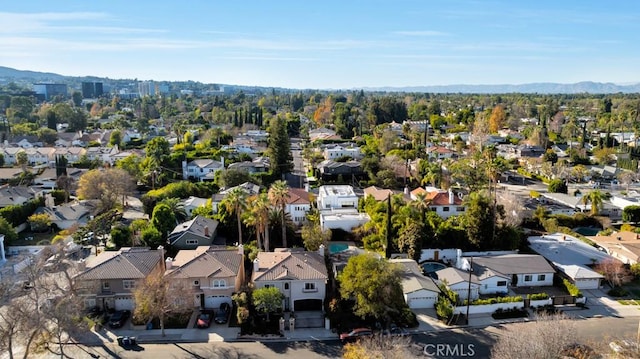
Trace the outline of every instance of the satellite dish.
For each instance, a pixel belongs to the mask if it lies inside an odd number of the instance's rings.
[[[462,192],[458,192],[458,196],[460,200],[461,199],[462,200],[464,196]]]

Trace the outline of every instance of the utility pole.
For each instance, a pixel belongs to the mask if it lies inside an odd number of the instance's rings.
[[[473,269],[472,267],[473,261],[473,257],[470,257],[469,266],[468,288],[468,293],[467,303],[466,314],[465,321],[466,319],[466,324],[469,325],[469,313],[471,298],[471,281]]]

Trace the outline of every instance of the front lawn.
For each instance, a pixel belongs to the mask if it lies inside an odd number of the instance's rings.
[[[178,313],[165,317],[164,323],[165,329],[183,329],[187,328],[190,319],[192,315],[191,311],[183,313]],[[153,329],[160,329],[160,323],[159,318],[155,318],[151,321],[153,325]]]

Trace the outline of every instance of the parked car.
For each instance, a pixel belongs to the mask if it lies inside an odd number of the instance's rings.
[[[214,319],[217,324],[225,324],[227,323],[230,310],[230,305],[225,302],[221,304],[219,309],[215,316],[215,319]]]
[[[356,328],[349,332],[340,334],[340,339],[343,343],[348,342],[353,342],[363,337],[369,337],[373,335],[373,331],[371,329],[367,328]]]
[[[212,316],[213,318],[213,313],[210,311],[202,311],[199,315],[197,321],[197,327],[200,328],[206,328],[210,327]]]
[[[388,329],[383,331],[383,335],[390,336],[401,337],[408,336],[409,332],[403,328],[395,325],[393,325]]]
[[[135,337],[129,336],[118,336],[117,339],[117,341],[119,345],[124,347],[129,346],[133,346],[137,345],[137,342]]]
[[[109,321],[109,326],[112,328],[120,328],[125,324],[127,319],[130,317],[131,313],[129,310],[120,310],[122,311],[117,311],[112,314]]]

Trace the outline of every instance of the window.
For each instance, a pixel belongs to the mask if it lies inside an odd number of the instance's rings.
[[[448,212],[449,211],[449,207],[447,206],[446,206],[442,208],[443,212]]]
[[[312,292],[317,291],[316,286],[315,288],[315,283],[305,283],[305,287],[303,291],[308,292]]]
[[[457,207],[456,210],[458,212],[463,212],[465,211],[465,207]]]
[[[524,282],[528,282],[532,281],[532,275],[525,275],[524,280],[526,281]]]
[[[129,289],[127,290],[134,289],[136,285],[136,284],[134,280],[123,280],[123,289]]]
[[[497,286],[501,286],[499,287],[505,286],[507,285],[507,281],[498,281],[497,284]]]
[[[194,286],[199,286],[200,285],[199,280],[194,280],[193,283]]]
[[[264,288],[269,288],[273,286],[271,285],[268,284],[264,285]]]
[[[289,289],[289,283],[285,283],[284,285],[284,289],[287,290]]]
[[[106,281],[102,283],[102,289],[107,291],[110,290],[110,283]]]
[[[538,276],[538,281],[544,281],[545,279],[545,275],[543,274],[539,275]]]
[[[224,280],[213,280],[212,283],[212,287],[215,288],[226,288],[226,281]]]
[[[196,239],[188,239],[190,240],[186,240],[186,244],[189,245],[196,245],[198,244],[198,240]]]

